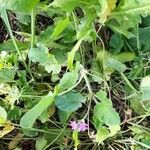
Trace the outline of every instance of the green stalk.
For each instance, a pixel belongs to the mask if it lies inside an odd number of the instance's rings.
[[[123,79],[126,83],[130,89],[132,89],[135,93],[139,93],[138,92],[130,82],[127,78],[124,73],[121,73],[121,75]]]
[[[1,16],[4,21],[9,33],[12,40],[15,48],[18,54],[22,60],[23,63],[25,68],[26,68],[26,69],[30,74],[30,75],[32,78],[33,80],[33,77],[30,70],[27,65],[18,47],[15,39],[12,32],[11,27],[9,22],[8,17],[6,10],[7,9],[3,9],[1,13]]]
[[[137,36],[136,34],[137,43],[138,55],[140,55],[140,46],[139,33],[139,24],[137,24]]]
[[[32,9],[31,14],[31,48],[33,48],[35,43],[35,16],[34,9]]]

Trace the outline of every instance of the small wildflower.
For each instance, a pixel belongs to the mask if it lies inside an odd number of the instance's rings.
[[[70,125],[72,130],[77,130],[78,128],[78,123],[75,121],[70,121]]]
[[[86,131],[88,129],[88,125],[84,122],[80,122],[78,126],[78,130],[82,132],[82,131]]]
[[[82,122],[71,121],[70,124],[72,130],[75,131],[82,132],[87,130],[88,128],[88,126],[85,122],[81,121]]]

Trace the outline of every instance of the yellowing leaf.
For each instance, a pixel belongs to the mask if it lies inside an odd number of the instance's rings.
[[[96,142],[100,144],[101,143],[108,138],[109,138],[110,132],[109,134],[109,130],[105,127],[103,127],[99,129],[96,135]]]
[[[0,106],[0,126],[4,123],[5,123],[7,117],[7,113],[4,108]]]
[[[96,135],[96,139],[95,139],[97,143],[101,144],[101,143],[110,137],[114,136],[116,134],[118,134],[116,133],[120,130],[120,126],[118,125],[112,125],[114,126],[109,126],[109,130],[108,128],[104,126],[99,129]]]
[[[121,129],[120,126],[121,125],[112,125],[114,126],[109,126],[110,133],[110,137],[115,136],[113,135],[117,134],[117,132]]]
[[[100,17],[100,21],[103,25],[107,20],[107,17],[110,16],[111,12],[115,9],[117,0],[102,0],[100,1],[101,5],[101,10]]]
[[[2,126],[5,127],[1,130],[0,131],[0,138],[1,138],[5,135],[12,131],[14,128],[13,124],[12,126],[9,122],[6,123]]]

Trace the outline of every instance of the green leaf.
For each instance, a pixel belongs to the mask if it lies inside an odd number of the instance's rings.
[[[104,103],[98,103],[94,108],[94,117],[95,117],[101,122],[108,126],[116,125],[120,124],[120,118],[118,114],[113,107],[108,104],[103,102]]]
[[[14,77],[16,72],[15,70],[3,69],[1,70],[0,71],[0,83],[13,82],[14,81]]]
[[[89,39],[87,38],[91,38],[90,35],[91,33],[95,31],[93,23],[96,17],[96,14],[95,9],[91,8],[92,9],[86,9],[85,12],[85,17],[81,20],[79,25],[78,28],[79,30],[77,32],[77,39],[83,39],[87,41]]]
[[[13,1],[7,0],[1,0],[0,3],[0,7],[3,7],[10,10],[21,13],[30,13],[32,9],[36,8],[35,7],[39,2],[39,0],[31,0],[33,1],[29,0],[11,0]]]
[[[97,103],[95,107],[94,108],[94,117],[93,115],[94,124],[97,130],[98,130],[96,136],[96,142],[101,143],[108,138],[114,136],[120,129],[120,118],[118,114],[113,107],[112,104],[111,100],[107,98],[107,93],[104,91],[101,90],[96,93],[96,97],[101,100],[101,103]],[[108,126],[109,128],[105,127]],[[104,125],[106,126],[103,126]]]
[[[112,51],[117,53],[121,51],[122,46],[123,48],[123,43],[122,36],[118,34],[116,34],[114,33],[111,37],[109,44],[113,49]]]
[[[99,129],[98,130],[98,131],[96,135],[96,142],[100,144],[105,140],[109,138],[110,137],[114,136],[120,129],[120,126],[118,125],[114,126],[110,126],[109,129],[107,127],[103,126]]]
[[[0,44],[0,51],[15,51],[16,48],[15,48],[12,40],[10,40],[12,39],[8,40],[5,42]],[[28,49],[29,45],[29,42],[26,42],[16,41],[17,45],[20,50],[24,50]]]
[[[139,16],[144,16],[144,17],[150,14],[150,1],[148,0],[129,0],[124,0],[122,1],[121,1],[117,8],[112,12],[111,17],[112,18],[108,24],[108,26],[114,30],[115,30],[120,33],[123,34],[129,38],[133,37],[134,35],[128,30],[137,26],[137,24],[141,22],[141,17]],[[129,23],[126,23],[127,22]]]
[[[66,124],[67,120],[68,120],[70,115],[72,114],[69,112],[61,111],[59,108],[58,112],[59,118],[62,124]]]
[[[30,60],[32,60],[34,62],[38,62],[42,64],[43,64],[48,61],[48,53],[49,55],[48,50],[46,47],[42,46],[38,47],[40,48],[36,48],[30,49],[30,50],[28,55]]]
[[[28,55],[30,60],[34,62],[39,62],[40,65],[44,66],[46,71],[49,73],[58,74],[60,72],[61,68],[61,66],[55,58],[55,56],[51,54],[49,54],[49,51],[47,47],[41,46],[39,48],[35,48],[31,49],[30,50]]]
[[[67,19],[60,20],[58,21],[56,27],[55,27],[53,32],[51,36],[52,39],[56,40],[59,36],[69,24],[70,23],[69,18],[65,18]]]
[[[36,142],[36,150],[43,150],[47,143],[47,139],[46,141],[44,137],[41,137],[37,139]]]
[[[47,109],[54,101],[54,97],[55,97],[51,92],[49,95],[45,96],[41,99],[37,105],[36,105],[23,116],[20,121],[20,126],[25,129],[29,129],[33,127],[33,125],[37,118],[41,115],[43,111]]]
[[[120,62],[112,58],[109,58],[106,62],[107,67],[113,69],[117,70],[119,72],[124,72],[126,70],[126,66]]]
[[[21,116],[22,112],[19,108],[20,107],[14,107],[14,109],[9,110],[8,115],[7,119],[8,117],[8,120],[19,120]]]
[[[107,93],[105,91],[101,90],[96,93],[96,97],[102,102],[104,102],[110,104],[112,107],[112,104],[111,100],[107,98]]]
[[[58,83],[59,88],[59,92],[65,91],[67,89],[72,88],[70,87],[74,86],[78,79],[78,72],[74,71],[70,72],[68,72],[64,74],[63,78],[61,79],[59,85]]]
[[[129,31],[131,30],[128,29],[132,29],[136,27],[138,21],[139,23],[140,21],[140,19],[139,18],[135,18],[131,16],[132,17],[127,18],[123,18],[120,16],[118,16],[114,19],[109,20],[109,23],[108,21],[107,26],[113,30],[113,31],[123,35],[127,37],[128,39],[137,36],[133,33]],[[128,24],[125,23],[128,21]]]
[[[65,11],[69,11],[70,12],[77,6],[79,1],[77,0],[54,0],[54,1],[51,5],[55,7],[60,7]]]
[[[128,62],[133,60],[135,57],[135,53],[131,52],[121,52],[121,53],[114,55],[112,55],[112,58],[122,63]]]
[[[55,103],[58,108],[63,111],[68,112],[73,112],[75,111],[82,106],[82,102],[83,104],[86,100],[85,96],[84,98],[80,93],[73,93],[71,92],[64,95],[55,97],[57,98],[56,99]]]
[[[111,100],[107,98],[107,93],[104,91],[101,90],[96,93],[96,97],[101,100],[101,103],[97,103],[95,107],[94,108],[94,119],[99,120],[100,123],[101,121],[101,123],[106,125],[109,126],[119,125],[120,123],[120,119],[118,114],[113,107],[112,104]]]
[[[49,38],[52,34],[53,32],[53,28],[54,28],[52,25],[48,27],[43,31],[41,32],[37,38],[38,43],[42,44],[40,45],[45,45],[51,43],[52,40]]]
[[[142,79],[140,87],[142,91],[142,100],[144,101],[149,100],[150,102],[150,76],[147,76]]]
[[[120,5],[113,13],[113,15],[123,15],[121,14],[125,15],[130,14],[137,15],[141,15],[145,17],[146,16],[150,14],[150,1],[148,0],[137,0],[139,1],[135,0],[130,1],[132,0],[124,0],[124,1],[123,5]]]

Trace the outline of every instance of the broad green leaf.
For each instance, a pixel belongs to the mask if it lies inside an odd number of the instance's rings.
[[[37,38],[37,42],[41,44],[42,45],[46,45],[50,43],[51,43],[52,39],[51,41],[50,36],[52,35],[54,26],[50,25],[52,26],[47,27],[44,31],[41,32]]]
[[[96,93],[96,97],[101,100],[101,103],[97,103],[95,107],[94,108],[94,117],[93,115],[94,124],[97,130],[96,138],[96,142],[101,143],[108,138],[114,136],[120,129],[120,118],[118,114],[113,107],[112,104],[111,100],[107,98],[107,93],[104,91],[101,90]],[[109,126],[109,130],[107,127],[104,126]]]
[[[118,114],[113,107],[108,104],[103,102],[104,103],[99,103],[95,106],[94,111],[94,117],[95,117],[101,122],[108,126],[116,125],[120,124],[120,118]]]
[[[43,46],[38,47],[40,48],[36,48],[30,49],[30,50],[28,55],[30,60],[34,62],[38,62],[41,66],[44,66],[46,71],[49,73],[53,72],[51,73],[56,74],[60,72],[61,68],[61,66],[55,58],[55,56],[51,54],[49,54],[49,52],[48,48],[47,48]]]
[[[120,52],[123,46],[123,42],[122,37],[120,34],[116,34],[114,33],[111,37],[109,44],[113,49],[112,51],[113,53],[117,53]]]
[[[35,147],[36,145],[36,150],[43,150],[47,143],[47,139],[46,141],[44,137],[41,137],[36,140],[36,144]]]
[[[119,72],[124,72],[126,70],[126,66],[120,62],[112,58],[109,58],[106,62],[107,67],[113,69],[117,70]]]
[[[1,70],[0,71],[0,83],[13,82],[14,80],[15,73],[16,71],[15,70],[3,69]]]
[[[0,106],[0,127],[1,125],[1,124],[5,123],[7,117],[7,113],[5,109],[4,108]]]
[[[114,30],[115,30],[120,33],[123,34],[129,38],[133,37],[134,35],[128,30],[137,26],[137,24],[141,22],[141,20],[140,16],[144,16],[144,17],[150,14],[150,1],[148,0],[129,0],[123,0],[117,8],[112,12],[111,17],[112,18],[108,24],[108,26]],[[127,22],[129,23],[126,23]]]
[[[16,48],[15,48],[12,40],[10,39],[11,40],[7,40],[7,41],[0,44],[0,51],[15,51]],[[20,50],[24,50],[28,49],[29,45],[29,42],[26,42],[16,41],[17,45]]]
[[[110,21],[107,23],[107,26],[113,30],[114,31],[127,37],[128,39],[136,36],[135,34],[129,31],[130,27],[131,29],[135,28],[135,27],[138,21],[139,23],[140,21],[140,19],[139,18],[135,18],[131,16],[132,17],[126,18],[124,18],[120,16],[117,16],[115,21],[115,19],[108,20]],[[128,24],[125,23],[128,22]]]
[[[56,27],[55,27],[53,32],[51,36],[52,39],[56,40],[63,31],[69,24],[70,23],[69,18],[67,18],[63,20],[59,20],[56,25]]]
[[[71,114],[70,112],[61,111],[59,108],[58,112],[59,118],[61,122],[63,125],[66,124],[66,123],[69,118]]]
[[[148,17],[144,17],[142,20],[142,26],[145,27],[149,27],[150,25],[150,16],[146,16]]]
[[[49,108],[42,112],[42,114],[37,118],[43,123],[44,123],[49,120],[49,119],[55,112],[55,107],[53,106],[49,107],[47,107]]]
[[[124,0],[124,4],[123,2],[122,5],[119,6],[113,13],[113,15],[123,15],[121,14],[125,15],[128,14],[139,15],[146,16],[150,14],[150,1],[148,0],[137,0],[139,1],[135,0],[130,1],[132,0]]]
[[[54,56],[55,55],[49,55],[49,62],[47,62],[44,64],[45,68],[45,70],[49,73],[53,72],[51,73],[55,74],[58,74],[61,70],[61,65],[59,64],[58,63]],[[51,60],[53,61],[50,61]]]
[[[111,100],[107,98],[107,93],[105,91],[101,90],[96,93],[96,97],[102,102],[104,102],[111,105],[109,106],[112,106],[112,104]]]
[[[14,107],[13,109],[9,110],[8,115],[7,119],[8,117],[8,120],[19,120],[21,116],[22,112],[19,108],[20,107]]]
[[[34,62],[38,62],[42,64],[43,64],[49,60],[48,57],[48,53],[49,55],[48,50],[46,47],[42,46],[38,47],[40,48],[36,48],[30,49],[30,50],[28,55],[30,60],[32,60]]]
[[[61,96],[57,96],[56,99],[55,103],[58,108],[63,111],[68,112],[73,112],[75,111],[82,106],[82,103],[85,103],[86,99],[86,98],[81,95],[82,94],[76,93],[71,92],[66,94],[65,94]]]
[[[142,93],[142,99],[143,101],[150,100],[150,76],[147,76],[142,79],[140,87],[141,87]]]
[[[123,63],[133,60],[135,56],[135,54],[130,52],[122,52],[118,54],[112,54],[107,51],[102,51],[102,50],[98,52],[97,55],[96,61],[97,65],[98,68],[99,66],[99,70],[102,71],[103,67],[103,62],[105,65],[104,64],[105,69],[104,67],[106,73],[109,75],[115,71],[116,69],[119,72],[124,72],[126,70],[126,66]]]
[[[78,72],[74,71],[70,72],[68,72],[64,74],[64,75],[60,81],[59,85],[58,83],[59,91],[60,92],[65,91],[67,89],[72,88],[70,87],[74,86],[78,79]]]
[[[32,9],[34,9],[37,3],[38,5],[39,1],[40,0],[31,0],[33,1],[29,0],[10,0],[12,1],[8,0],[0,0],[0,7],[3,7],[10,10],[21,13],[30,13]]]
[[[55,97],[51,92],[49,95],[45,96],[41,99],[37,105],[36,105],[23,116],[20,121],[20,126],[25,129],[29,129],[33,127],[33,125],[37,118],[41,115],[43,111],[47,109],[54,101],[54,97]]]
[[[71,12],[78,4],[79,1],[77,0],[54,0],[54,1],[51,5],[55,7],[60,7],[65,11]]]
[[[121,53],[114,55],[116,54],[112,55],[112,58],[122,63],[128,62],[133,60],[135,57],[135,53],[131,52],[121,52]]]
[[[132,49],[134,49],[136,52],[138,50],[137,43],[137,37],[139,37],[138,42],[139,46],[139,50],[142,51],[149,51],[150,45],[150,39],[149,41],[150,33],[150,27],[146,27],[144,28],[138,28],[138,32],[137,33],[137,29],[132,33],[134,33],[138,36],[133,38],[132,38],[128,40],[129,43]]]

